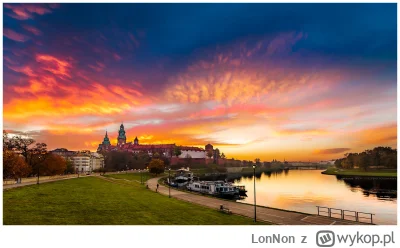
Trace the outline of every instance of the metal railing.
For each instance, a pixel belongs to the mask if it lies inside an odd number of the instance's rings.
[[[339,218],[345,220],[350,220],[345,218],[350,216],[352,221],[353,219],[357,222],[366,222],[360,220],[369,220],[370,223],[373,224],[373,215],[375,214],[370,213],[360,212],[356,211],[332,208],[320,206],[316,206],[317,208],[317,214],[320,216],[326,216],[332,218]]]

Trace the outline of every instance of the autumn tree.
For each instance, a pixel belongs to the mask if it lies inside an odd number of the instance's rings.
[[[149,164],[149,172],[157,175],[164,172],[164,162],[160,159],[152,159]]]
[[[35,142],[35,140],[30,138],[25,138],[21,136],[13,136],[15,137],[11,138],[10,144],[13,148],[15,150],[20,152],[23,157],[24,155],[25,161],[25,162],[31,165],[28,161],[30,159],[28,158],[31,151],[32,146]]]
[[[11,151],[7,150],[3,152],[3,179],[10,178],[16,179],[21,178],[28,176],[31,171],[31,167],[26,163],[22,157]]]
[[[29,149],[28,152],[27,156],[28,160],[28,164],[32,167],[32,173],[37,174],[43,174],[43,173],[39,171],[41,170],[45,160],[51,154],[47,152],[47,145],[44,143],[36,143],[34,147]]]
[[[226,157],[224,153],[222,152],[221,156],[219,156],[223,159],[227,158]]]
[[[54,154],[48,154],[48,155],[41,165],[40,170],[40,175],[45,175],[49,176],[61,174],[66,170],[67,166],[67,162],[65,159],[58,155]]]

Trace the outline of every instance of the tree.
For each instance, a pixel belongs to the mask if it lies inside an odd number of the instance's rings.
[[[371,163],[371,158],[373,158],[366,153],[367,152],[363,152],[359,154],[358,154],[356,158],[356,162],[358,166],[366,171],[370,167]]]
[[[11,138],[9,137],[7,132],[5,131],[3,131],[3,152],[8,151],[6,150],[11,151],[12,151],[14,147],[13,148],[13,143]]]
[[[3,178],[11,178],[16,179],[28,176],[31,171],[31,167],[28,165],[26,163],[22,157],[11,151],[7,150],[3,152]]]
[[[260,159],[258,158],[256,158],[255,161],[257,167],[260,167],[258,166],[262,163],[260,163]]]
[[[65,174],[73,174],[75,172],[74,167],[74,165],[72,161],[70,160],[72,159],[66,158],[66,165]]]
[[[160,158],[160,154],[157,152],[156,151],[153,155],[153,158],[155,158],[159,159]]]
[[[149,164],[149,172],[157,175],[164,172],[164,162],[162,160],[158,159],[152,159]]]
[[[47,145],[44,143],[36,143],[34,147],[28,150],[28,154],[27,159],[28,157],[28,163],[32,168],[32,173],[37,174],[42,168],[43,164],[46,159],[46,158],[51,154],[47,153]],[[43,173],[41,172],[40,172],[41,174]]]
[[[54,154],[49,154],[43,162],[40,169],[40,175],[45,175],[49,176],[61,174],[65,171],[67,167],[67,163],[65,159],[58,155]]]
[[[345,159],[338,159],[336,160],[335,160],[334,164],[336,168],[342,168],[342,161]]]
[[[223,159],[227,158],[226,157],[224,153],[222,151],[221,158]]]
[[[209,156],[210,160],[213,155],[213,151],[212,150],[208,150],[206,155],[207,155],[208,158]]]
[[[180,148],[178,147],[180,146],[175,146],[174,149],[174,155],[177,157],[181,155],[182,153]]]
[[[21,136],[15,136],[9,141],[9,145],[10,145],[17,151],[21,152],[21,155],[23,155],[25,159],[25,162],[28,163],[28,157],[31,149],[30,147],[34,142],[35,144],[35,140],[30,138],[24,138]]]

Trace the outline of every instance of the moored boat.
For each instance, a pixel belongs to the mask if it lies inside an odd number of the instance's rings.
[[[240,191],[238,187],[230,183],[227,183],[223,181],[198,181],[194,182],[190,182],[187,186],[187,189],[191,191],[202,193],[224,198],[233,198],[237,196],[238,198],[240,195]],[[244,189],[244,185],[243,188],[241,189]]]

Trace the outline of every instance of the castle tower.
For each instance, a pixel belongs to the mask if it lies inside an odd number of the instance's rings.
[[[103,146],[110,146],[110,144],[111,146],[110,141],[108,137],[107,130],[106,133],[102,143]]]
[[[136,135],[136,138],[134,140],[134,145],[139,145],[139,141]]]
[[[122,145],[126,143],[126,137],[125,133],[124,126],[122,123],[120,126],[118,137],[118,145]]]

